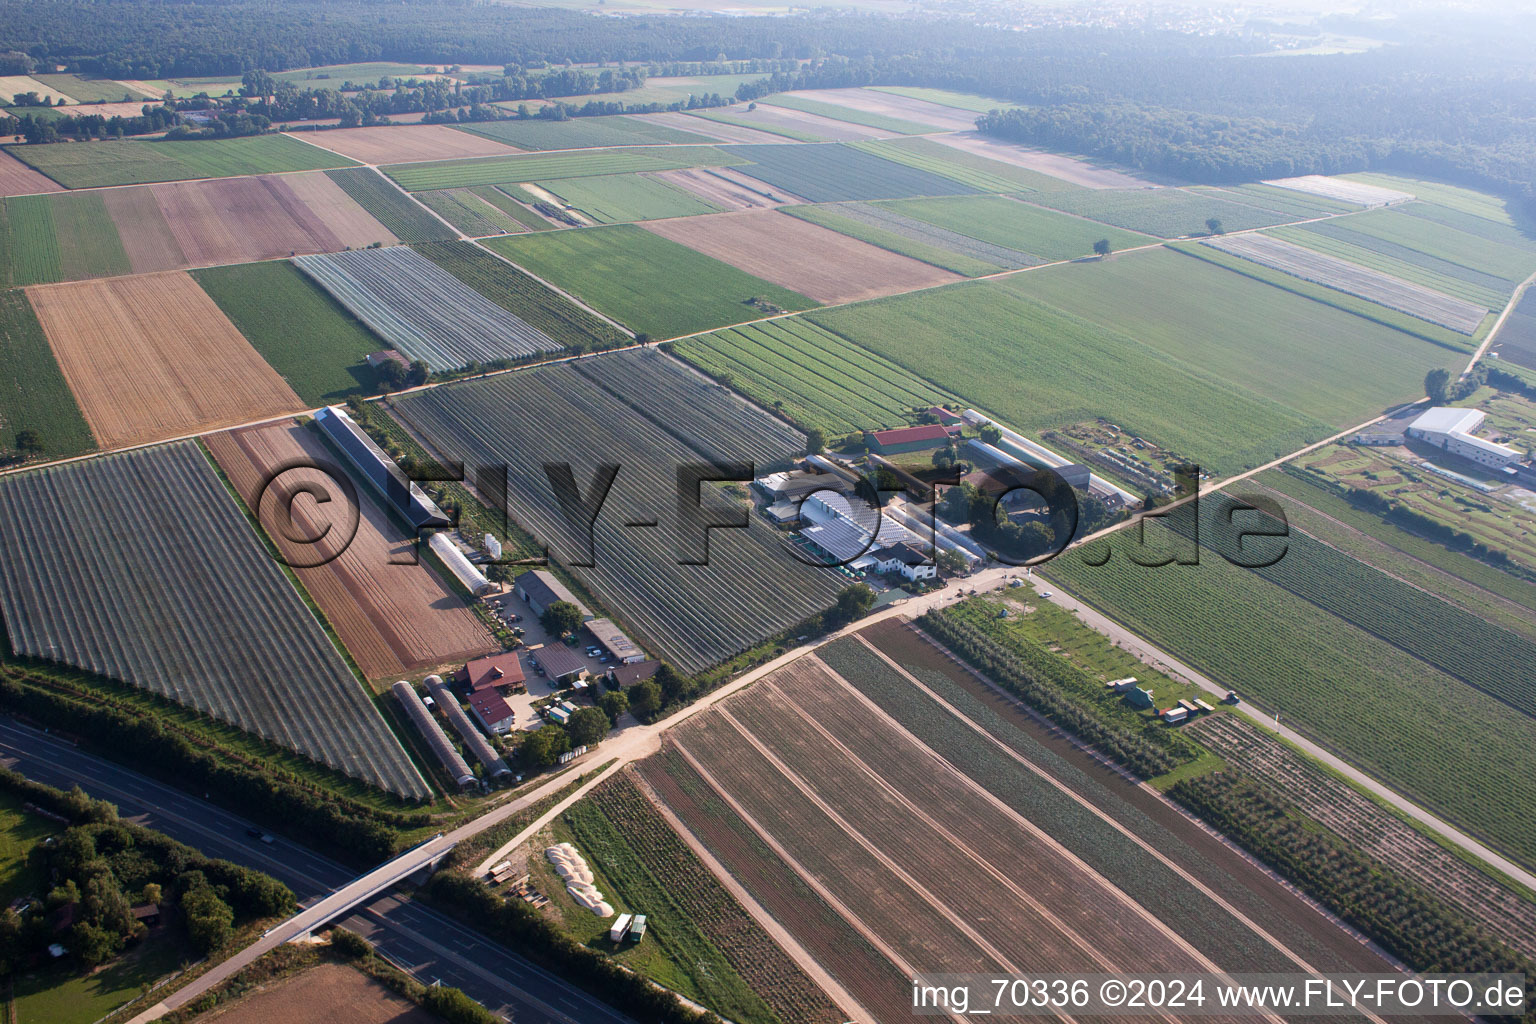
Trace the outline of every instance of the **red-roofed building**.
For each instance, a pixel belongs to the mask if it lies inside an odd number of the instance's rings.
[[[509,732],[515,724],[515,714],[512,709],[494,688],[489,688],[471,694],[468,699],[471,711],[487,732],[500,735]]]
[[[867,435],[871,451],[884,455],[905,453],[937,448],[946,445],[952,436],[961,434],[961,427],[938,424],[926,424],[918,426],[871,432]]]
[[[480,658],[469,662],[455,674],[454,681],[472,694],[487,690],[494,690],[505,687],[517,692],[525,689],[525,670],[516,652],[506,652]]]

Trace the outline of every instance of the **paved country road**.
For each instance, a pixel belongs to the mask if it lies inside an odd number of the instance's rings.
[[[116,803],[123,817],[158,830],[206,853],[266,872],[291,887],[301,906],[310,905],[352,881],[355,874],[342,865],[282,838],[269,845],[247,835],[254,824],[209,803],[85,752],[68,743],[7,718],[0,718],[0,763],[42,783],[66,789],[78,784],[87,794]],[[397,894],[377,897],[339,923],[373,941],[382,953],[409,971],[418,981],[456,986],[494,1011],[515,1017],[519,1024],[635,1024],[632,1020],[538,966],[430,908]]]

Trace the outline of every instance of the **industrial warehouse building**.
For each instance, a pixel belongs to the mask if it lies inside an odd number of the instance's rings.
[[[1502,469],[1522,460],[1522,453],[1512,448],[1477,437],[1473,433],[1484,421],[1486,414],[1480,410],[1449,407],[1437,407],[1429,410],[1414,420],[1407,428],[1407,436],[1493,469]]]
[[[573,604],[580,608],[584,619],[590,619],[594,616],[571,591],[552,574],[544,570],[532,570],[517,577],[514,583],[515,592],[525,602],[536,615],[542,616],[549,606],[558,601]]]
[[[596,618],[586,622],[585,627],[592,636],[597,645],[620,663],[638,662],[645,659],[644,651],[608,618]]]

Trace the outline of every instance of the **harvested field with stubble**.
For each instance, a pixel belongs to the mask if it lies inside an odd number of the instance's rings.
[[[700,168],[658,172],[651,176],[689,192],[725,211],[768,208],[782,205],[787,199],[767,195],[762,184],[735,180],[723,173]]]
[[[517,147],[446,125],[397,125],[385,127],[362,127],[287,134],[303,141],[365,164],[402,163],[484,156],[505,156],[522,151]]]
[[[1313,962],[1264,930],[1270,922],[1245,917],[1178,874],[1146,848],[1130,843],[1122,853],[1129,859],[1114,882],[1070,846],[1081,836],[1036,824],[1024,809],[989,790],[986,775],[957,765],[911,733],[865,688],[814,655],[802,658],[670,733],[662,754],[645,762],[641,772],[676,815],[757,898],[782,904],[783,896],[759,890],[764,870],[791,875],[806,911],[779,918],[797,939],[820,958],[829,947],[828,916],[860,938],[821,963],[881,1020],[912,1019],[912,1009],[873,984],[879,960],[900,973],[1015,970],[1043,961],[1062,971],[1293,970]],[[1182,932],[1163,919],[1163,908],[1135,891],[1138,871],[1184,885],[1173,902],[1207,899],[1209,916],[1197,922],[1179,909]],[[890,690],[893,703],[922,690],[901,678],[900,670],[869,653],[865,664],[877,666],[874,685]],[[1076,804],[1080,826],[1105,821],[1085,804]],[[977,751],[996,750],[990,739],[971,733]],[[1335,969],[1347,955],[1315,961]],[[1268,894],[1279,901],[1292,899],[1277,885]]]
[[[325,1020],[345,1020],[352,1024],[437,1024],[440,1018],[390,991],[382,984],[347,966],[328,962],[296,976],[266,984],[251,994],[208,1015],[204,1020],[221,1024],[311,1024]]]
[[[57,360],[99,444],[106,449],[138,444],[299,410],[305,406],[284,380],[267,364],[191,277],[181,271],[29,288],[27,292]]]
[[[63,191],[63,187],[45,175],[16,159],[8,153],[0,151],[0,196],[9,196]]]
[[[650,231],[825,304],[850,302],[924,288],[961,279],[958,275],[776,211],[759,210],[658,221],[643,226]]]
[[[500,648],[479,619],[427,564],[416,559],[414,539],[392,520],[366,484],[355,481],[357,505],[340,493],[332,477],[346,474],[338,459],[312,429],[290,421],[210,435],[204,442],[333,627],[365,676],[374,679],[465,660]],[[293,498],[305,484],[333,497],[327,504]],[[263,496],[263,489],[276,471],[300,461],[326,469],[291,469],[274,479],[275,489]],[[337,538],[336,544],[305,545],[286,540],[294,536]],[[351,515],[358,514],[354,535]]]

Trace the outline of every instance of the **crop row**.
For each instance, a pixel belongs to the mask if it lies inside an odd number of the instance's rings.
[[[589,349],[609,348],[628,342],[628,337],[608,322],[581,308],[507,262],[468,242],[424,243],[414,247],[416,251],[525,323],[541,331],[559,345]]]
[[[621,774],[593,791],[588,800],[608,820],[636,858],[660,885],[665,898],[676,910],[679,920],[697,927],[786,1024],[807,1024],[828,1019],[838,1010],[717,881],[672,828],[661,817],[630,776]]]
[[[543,180],[728,164],[736,161],[721,149],[710,146],[657,146],[640,148],[600,149],[496,158],[476,158],[393,165],[383,170],[409,192],[486,185],[496,185]]]
[[[371,168],[350,168],[326,172],[327,176],[381,224],[401,241],[414,242],[454,238],[454,232]]]
[[[982,264],[982,268],[971,271],[970,277],[1003,269],[1017,269],[1043,262],[1038,257],[1009,247],[980,240],[947,228],[911,217],[882,205],[859,203],[787,208],[787,212],[799,215],[804,211],[827,212],[844,219],[891,233],[914,242],[965,256]],[[814,213],[806,219],[815,219]]]
[[[452,189],[415,193],[415,199],[436,213],[465,235],[476,238],[521,231],[520,226],[502,214],[500,210],[490,207],[467,189]]]
[[[814,202],[825,202],[971,194],[981,190],[947,177],[895,162],[843,144],[816,144],[812,145],[748,145],[723,147],[726,152],[751,162],[739,170],[771,185]]]
[[[70,665],[139,686],[270,740],[381,789],[419,800],[431,793],[309,609],[262,546],[195,442],[181,442],[9,477],[0,488],[0,600],[16,652]]]
[[[1299,245],[1395,276],[1492,309],[1500,305],[1513,286],[1502,278],[1453,263],[1447,260],[1353,230],[1346,223],[1329,221],[1273,230],[1268,233]]]
[[[1326,285],[1469,335],[1474,334],[1487,313],[1486,308],[1294,244],[1281,239],[1255,234],[1205,241],[1206,245],[1310,281]]]
[[[946,177],[985,193],[1014,193],[1036,191],[1030,185],[1034,173],[923,139],[861,141],[850,144],[855,148],[930,173]]]
[[[758,473],[799,452],[803,441],[733,395],[705,383],[665,355],[652,351],[613,354],[410,395],[395,403],[395,410],[442,454],[471,466],[508,466],[511,517],[552,548],[552,554],[568,565],[586,560],[588,533],[564,514],[543,464],[570,464],[577,487],[588,496],[599,465],[618,465],[618,474],[591,532],[594,565],[572,569],[576,575],[667,658],[687,672],[699,671],[795,626],[830,605],[838,587],[834,575],[801,563],[771,528],[752,516],[746,529],[710,530],[707,555],[697,534],[682,535],[677,519],[679,467],[715,458],[756,460]],[[701,498],[709,505],[718,501],[714,488],[704,487]],[[708,557],[708,565],[685,564]]]
[[[411,358],[424,360],[433,371],[453,370],[472,362],[489,362],[556,350],[563,347],[546,333],[516,317],[428,259],[405,246],[296,257],[293,262],[390,345]]]
[[[1208,219],[1219,219],[1225,230],[1251,229],[1281,224],[1301,218],[1229,200],[1207,193],[1203,194],[1176,188],[1127,190],[1085,190],[1053,193],[1030,197],[1032,202],[1116,226],[1168,238],[1206,233]]]

